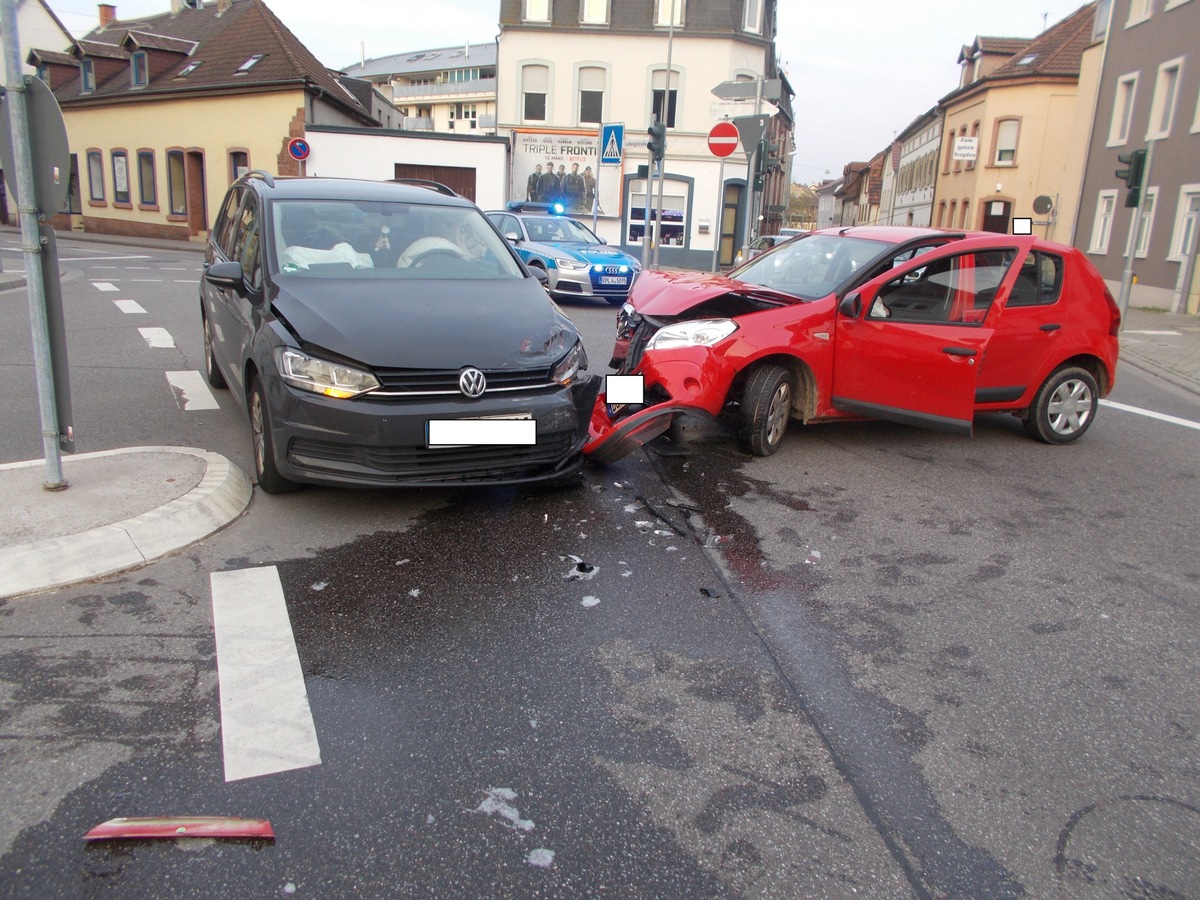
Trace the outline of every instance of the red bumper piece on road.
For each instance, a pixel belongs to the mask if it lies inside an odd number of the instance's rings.
[[[84,837],[87,841],[121,839],[175,838],[244,838],[275,839],[270,820],[229,817],[181,817],[114,818],[91,829]]]

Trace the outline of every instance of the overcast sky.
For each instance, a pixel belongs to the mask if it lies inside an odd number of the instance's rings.
[[[957,86],[957,53],[977,35],[1032,38],[1084,5],[1079,0],[823,0],[780,0],[777,53],[796,93],[796,151],[793,179],[808,182],[839,175],[845,162],[869,159],[912,121]],[[497,34],[498,0],[396,0],[383,6],[375,0],[268,0],[268,5],[325,65],[339,69],[358,62],[364,42],[367,58],[423,49],[494,40]],[[83,0],[50,0],[50,5],[76,37],[97,26],[97,5]],[[168,11],[171,0],[114,0],[119,19]]]

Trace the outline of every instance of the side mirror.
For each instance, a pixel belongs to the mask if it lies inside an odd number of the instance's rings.
[[[513,233],[506,233],[504,236],[508,241],[514,245],[520,243],[520,235]]]
[[[244,280],[244,274],[240,262],[234,261],[214,263],[205,272],[203,277],[211,284],[218,288],[234,291],[245,297],[246,291]]]
[[[548,287],[549,277],[547,271],[538,266],[530,266],[529,268],[534,277],[536,278],[543,287]]]
[[[857,291],[846,296],[839,305],[839,313],[843,316],[851,318],[858,318],[862,312],[862,300],[861,296]]]

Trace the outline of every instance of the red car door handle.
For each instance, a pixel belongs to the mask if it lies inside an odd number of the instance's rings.
[[[949,355],[965,357],[973,357],[977,355],[977,351],[969,348],[953,347],[943,347],[943,352]]]
[[[1053,332],[1059,330],[1062,326],[1056,323],[1048,323],[1040,326],[1040,330],[1046,332]]]

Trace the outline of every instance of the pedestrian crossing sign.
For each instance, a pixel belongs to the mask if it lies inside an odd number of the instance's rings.
[[[624,129],[623,123],[603,124],[601,130],[601,142],[600,165],[620,165],[622,161]]]

